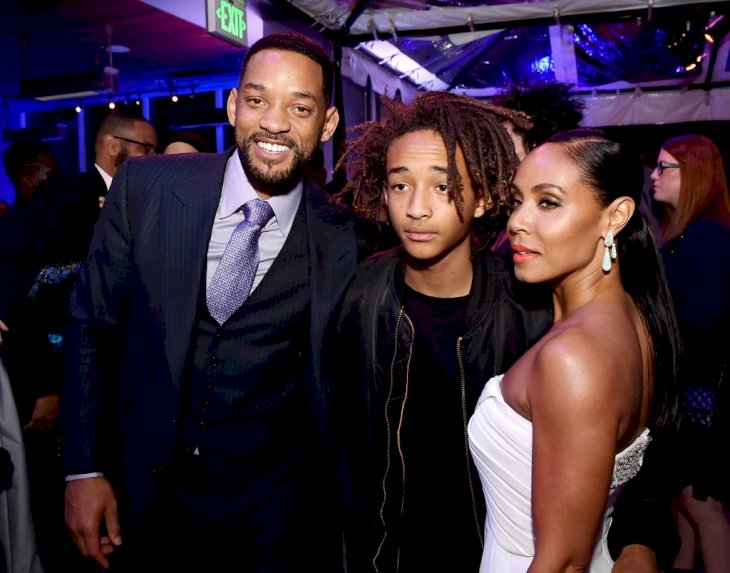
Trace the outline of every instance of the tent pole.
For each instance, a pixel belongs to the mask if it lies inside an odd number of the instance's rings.
[[[341,71],[342,59],[342,45],[337,39],[333,43],[334,83],[334,104],[338,109],[340,116],[340,120],[333,135],[332,160],[333,166],[337,165],[344,149],[346,137],[346,111],[344,103],[342,69]],[[332,184],[332,188],[337,192],[343,188],[346,183],[346,175],[344,170],[339,170],[333,173]]]

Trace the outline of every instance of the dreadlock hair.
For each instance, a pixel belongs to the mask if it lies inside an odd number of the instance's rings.
[[[518,83],[514,84],[489,100],[492,104],[523,112],[533,119],[533,127],[527,131],[516,126],[516,132],[523,137],[527,153],[545,141],[546,139],[559,132],[578,128],[583,116],[584,104],[571,90],[571,84],[554,81],[539,81],[532,83]]]
[[[361,123],[348,131],[362,134],[349,141],[335,169],[346,169],[350,179],[337,197],[338,201],[350,204],[356,213],[376,220],[384,207],[384,192],[387,187],[386,158],[391,143],[400,137],[418,131],[433,131],[441,135],[447,152],[448,163],[447,182],[450,195],[458,212],[463,214],[464,204],[462,179],[458,172],[455,159],[457,147],[462,151],[476,199],[485,198],[485,215],[474,220],[473,233],[476,248],[482,248],[490,244],[505,224],[511,202],[511,184],[518,162],[512,140],[503,125],[506,120],[524,129],[530,128],[530,120],[522,113],[494,106],[470,97],[444,92],[424,92],[409,104],[382,98],[382,102],[389,112],[386,119]]]

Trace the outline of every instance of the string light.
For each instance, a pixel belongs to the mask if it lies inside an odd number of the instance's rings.
[[[707,25],[704,30],[704,37],[708,43],[714,44],[714,38],[711,32],[712,29],[725,19],[724,15],[717,15],[713,10],[710,15],[710,19]]]

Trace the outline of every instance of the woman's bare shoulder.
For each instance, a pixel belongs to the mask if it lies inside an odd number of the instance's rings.
[[[612,313],[603,308],[596,308],[577,313],[554,327],[535,348],[530,386],[528,390],[530,401],[538,400],[549,403],[560,401],[561,407],[578,408],[589,412],[595,409],[604,409],[614,405],[617,412],[624,410],[629,397],[620,391],[624,383],[630,384],[637,381],[633,374],[640,375],[640,355],[633,326],[626,316],[619,312]]]

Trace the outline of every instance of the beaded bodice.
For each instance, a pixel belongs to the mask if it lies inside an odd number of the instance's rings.
[[[649,429],[647,428],[626,448],[616,455],[611,486],[613,488],[617,487],[627,482],[635,476],[640,470],[645,452],[651,439],[649,435]]]

